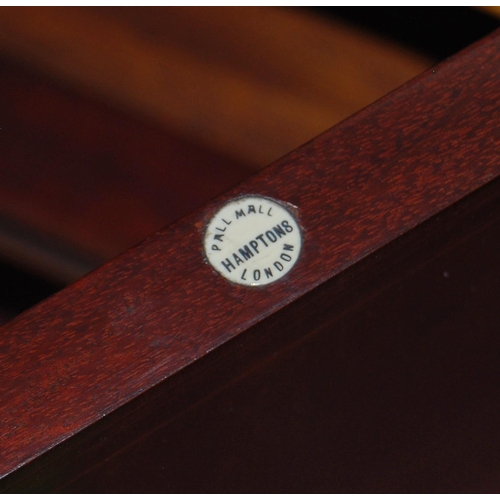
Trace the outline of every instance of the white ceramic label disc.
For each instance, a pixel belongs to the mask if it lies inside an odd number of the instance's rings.
[[[204,237],[204,247],[206,256],[211,265],[225,278],[235,283],[250,286],[267,285],[285,276],[294,266],[300,254],[302,242],[300,227],[291,212],[282,204],[267,198],[256,196],[245,196],[228,202],[213,216],[206,229]]]

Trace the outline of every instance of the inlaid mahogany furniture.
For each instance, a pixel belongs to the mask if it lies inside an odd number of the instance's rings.
[[[8,492],[431,492],[496,491],[500,486],[499,392],[500,310],[498,306],[500,278],[500,34],[496,33],[419,77],[272,164],[260,172],[3,326],[0,342],[1,491]],[[303,235],[302,252],[296,265],[285,277],[267,286],[247,287],[229,283],[205,261],[202,240],[207,222],[227,201],[245,194],[268,197],[294,206]]]

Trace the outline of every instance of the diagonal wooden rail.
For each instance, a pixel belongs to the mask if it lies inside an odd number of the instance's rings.
[[[203,385],[208,379],[224,386],[225,362],[248,365],[250,358],[259,366],[259,355],[238,351],[238,339],[251,344],[249,329],[292,309],[287,306],[301,297],[312,297],[320,285],[333,283],[344,272],[403,235],[415,233],[416,227],[487,184],[500,175],[500,37],[497,33],[426,73],[278,161],[188,217],[183,218],[14,320],[2,329],[0,344],[0,419],[2,430],[0,469],[3,490],[62,490],[101,460],[112,461],[119,448],[102,448],[107,434],[126,432],[131,443],[143,417],[151,429],[161,424],[148,422],[155,401],[166,399],[165,422],[198,406],[214,392]],[[202,237],[208,219],[224,202],[242,194],[259,194],[295,205],[304,235],[302,258],[284,279],[258,289],[234,286],[213,271],[203,258]],[[199,475],[199,471],[181,472],[185,457],[171,458],[167,477]],[[204,489],[222,490],[224,470],[232,471],[234,462],[223,464]],[[328,323],[329,301],[307,302]],[[108,487],[117,491],[125,479],[113,474],[107,476]],[[317,489],[329,487],[317,466],[315,474]],[[304,468],[298,457],[287,458],[288,470]],[[304,323],[297,332],[289,323],[293,339],[308,332]],[[270,489],[287,490],[278,476]],[[171,450],[178,450],[175,439],[161,445]],[[190,392],[177,392],[182,384],[192,384]],[[266,339],[256,334],[262,352]],[[250,490],[260,482],[242,482]],[[317,451],[324,465],[326,450]],[[279,322],[273,326],[281,330],[288,326]],[[369,292],[360,285],[360,294]],[[391,273],[390,262],[385,271]]]

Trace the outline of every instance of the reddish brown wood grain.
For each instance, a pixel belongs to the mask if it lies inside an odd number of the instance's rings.
[[[52,461],[26,479],[18,491],[119,492],[429,492],[498,491],[499,473],[497,355],[500,348],[498,297],[500,273],[500,179],[496,180],[277,312],[147,393],[74,440],[51,454]]]
[[[500,172],[499,128],[500,66],[500,38],[497,34],[436,68],[275,163],[266,170],[206,206],[203,210],[183,219],[10,323],[2,331],[0,366],[4,383],[0,403],[3,434],[0,469],[4,476],[97,421],[141,393],[190,365],[237,335],[498,176]],[[205,222],[225,200],[242,193],[257,193],[296,204],[304,233],[304,248],[300,261],[286,278],[260,290],[231,286],[204,263],[201,248],[201,237]]]

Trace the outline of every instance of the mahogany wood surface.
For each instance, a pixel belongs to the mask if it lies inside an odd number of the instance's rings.
[[[434,452],[433,463],[442,464],[434,434],[418,428],[410,447],[396,428],[387,428],[392,444],[383,455],[392,464],[404,464],[388,480],[366,465],[377,459],[376,445],[383,436],[360,432],[371,424],[369,409],[382,416],[376,405],[394,403],[388,392],[380,401],[368,386],[345,385],[343,377],[361,372],[362,379],[381,387],[394,371],[375,371],[386,355],[399,375],[397,395],[409,398],[394,407],[405,421],[412,418],[411,391],[421,387],[405,369],[422,360],[440,370],[449,337],[444,336],[436,357],[417,356],[422,332],[433,333],[425,327],[411,331],[404,348],[412,364],[394,346],[394,332],[389,325],[382,343],[366,334],[372,316],[354,315],[354,334],[324,335],[336,313],[328,304],[342,299],[340,273],[392,241],[500,175],[500,109],[500,37],[498,33],[439,66],[276,162],[270,167],[51,298],[14,320],[2,329],[0,349],[3,386],[0,403],[3,432],[0,468],[4,490],[106,489],[119,490],[121,482],[132,490],[134,481],[120,476],[135,471],[133,462],[121,461],[113,476],[113,458],[128,453],[111,444],[106,454],[106,438],[123,429],[137,431],[152,413],[151,429],[167,422],[166,438],[153,449],[170,454],[159,467],[170,467],[164,483],[151,483],[152,489],[179,490],[297,490],[305,489],[380,490],[410,487],[414,471]],[[201,237],[207,219],[224,201],[242,193],[257,193],[295,204],[304,233],[304,250],[294,270],[285,278],[259,290],[233,286],[216,274],[203,260]],[[472,226],[483,239],[459,244],[457,266],[471,250],[497,253],[496,209],[480,210],[484,199],[488,207],[498,207],[498,183],[492,183],[479,201],[471,202]],[[381,303],[373,302],[366,311],[379,311],[401,298],[404,326],[412,309],[412,290],[425,290],[428,285],[425,274],[416,289],[410,281],[405,293],[391,287]],[[217,400],[210,385],[214,382],[248,394],[237,402],[247,408],[235,428],[211,417],[238,411],[227,397]],[[252,359],[252,343],[260,344],[271,360],[277,348],[286,350],[271,368],[269,400],[265,394],[267,377],[261,354]],[[313,350],[287,350],[286,330],[293,327],[296,337],[315,337]],[[251,453],[241,460],[202,447],[215,442],[218,435],[231,451],[240,445]],[[259,367],[254,378],[235,379],[238,369],[224,371],[224,363]],[[98,455],[108,463],[93,470],[105,482],[98,486],[88,479],[74,480],[96,463]],[[350,292],[362,301],[370,299],[369,289],[377,287],[376,275]],[[349,401],[351,387],[356,388],[354,404],[335,416],[327,409],[337,406],[328,397]],[[343,474],[332,476],[335,467],[326,455],[333,449],[339,461],[350,459]],[[456,303],[451,295],[447,307],[458,312],[475,304],[462,294]],[[299,375],[310,370],[319,392],[312,397]],[[362,341],[372,346],[351,365],[348,354]],[[477,275],[493,290],[496,273],[480,268]],[[457,388],[471,380],[460,372],[459,358],[455,358]],[[454,407],[452,402],[438,415],[446,425]],[[444,384],[433,401],[438,404],[441,396],[455,393]],[[277,347],[266,343],[271,330],[279,339]],[[452,477],[437,473],[443,486],[450,487]],[[143,433],[131,446],[144,444],[151,450]],[[390,281],[391,260],[381,270]],[[293,316],[302,306],[313,315]],[[453,451],[458,430],[446,444]],[[416,448],[414,461],[400,461]],[[236,481],[231,488],[226,480],[233,470]],[[276,419],[266,408],[276,402]],[[498,323],[488,320],[485,336]],[[419,488],[428,490],[432,483],[421,480]],[[213,438],[199,442],[197,431]],[[277,380],[283,381],[284,392],[276,392]],[[253,338],[251,326],[264,324]],[[152,471],[148,477],[162,478],[162,471]],[[282,415],[289,415],[288,425],[280,426]],[[459,345],[462,354],[470,351],[467,343]],[[274,464],[274,468],[259,469],[259,463]],[[333,369],[327,380],[322,376],[327,368]],[[311,464],[302,477],[299,472],[305,464]],[[484,226],[483,219],[488,213],[493,219]],[[183,394],[182,383],[194,385]],[[162,424],[155,419],[164,408]],[[485,353],[488,342],[478,340]],[[302,295],[304,300],[285,308]],[[438,250],[443,243],[438,239],[433,244]],[[185,483],[173,482],[184,474]],[[243,342],[251,342],[247,355]],[[157,408],[150,406],[160,394]],[[472,398],[475,386],[466,388]],[[461,316],[449,315],[453,323]],[[464,487],[464,477],[456,483]],[[447,229],[439,226],[438,235]]]
[[[500,488],[498,366],[500,312],[497,306],[500,286],[500,181],[496,181],[304,296],[208,355],[201,365],[194,364],[176,378],[145,395],[105,425],[99,425],[68,447],[43,471],[31,478],[31,488],[69,492],[426,492],[498,492]]]

